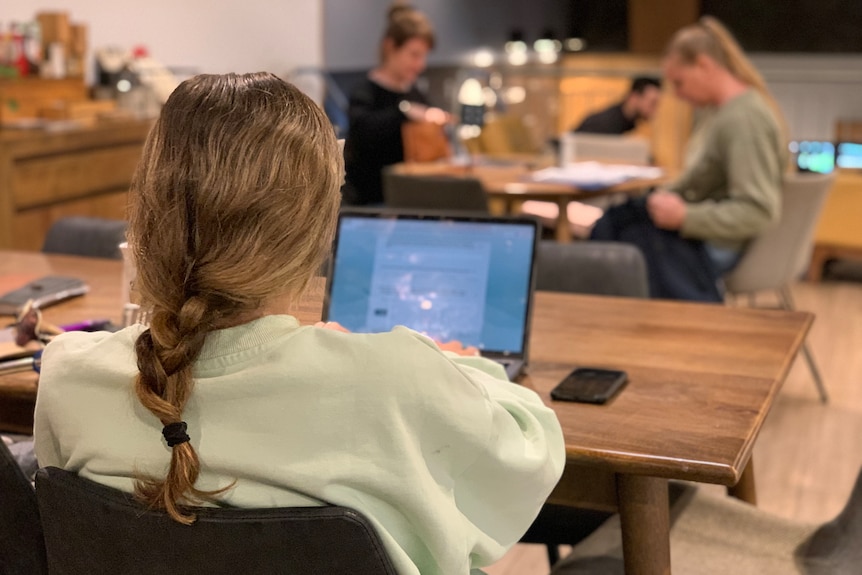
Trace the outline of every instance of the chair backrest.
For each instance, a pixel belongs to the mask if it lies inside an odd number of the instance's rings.
[[[385,203],[388,207],[403,209],[418,209],[470,211],[488,213],[488,204],[486,194],[479,180],[454,176],[419,176],[400,174],[385,169],[383,177],[383,188]]]
[[[127,225],[126,221],[76,216],[58,219],[49,230],[42,248],[42,252],[49,253],[84,256],[111,259],[122,259],[118,246],[121,242],[125,241],[125,234]]]
[[[780,222],[749,243],[738,265],[724,277],[725,288],[730,292],[738,294],[777,289],[798,278],[807,267],[811,255],[813,235],[823,206],[834,181],[834,174],[795,173],[786,175],[783,188],[781,217]]]
[[[36,493],[42,517],[49,568],[52,575],[108,574],[143,575],[181,574],[186,575],[227,575],[231,574],[258,575],[277,573],[287,575],[395,575],[395,571],[375,531],[365,518],[353,510],[337,506],[263,509],[196,509],[197,521],[191,526],[179,524],[162,512],[143,509],[130,495],[93,482],[67,471],[51,467],[38,470],[36,478]]]
[[[588,160],[607,161],[638,165],[647,165],[650,161],[650,142],[645,139],[633,136],[623,136],[576,133],[566,133],[560,137],[560,164],[564,165],[569,163]]]
[[[539,244],[536,274],[536,290],[643,298],[649,297],[649,287],[645,260],[639,249],[629,244],[613,242],[578,242],[562,243],[550,241],[544,241]]]
[[[31,484],[4,443],[0,440],[0,572],[4,575],[38,575],[48,573],[45,548],[36,497]]]

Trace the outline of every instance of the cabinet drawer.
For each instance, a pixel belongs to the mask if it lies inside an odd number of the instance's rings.
[[[56,204],[49,206],[31,209],[20,212],[15,216],[12,222],[12,230],[11,249],[37,251],[41,249],[48,231],[52,224],[61,218],[72,216],[81,216],[98,217],[112,219],[125,219],[128,200],[128,193],[124,190]]]
[[[92,195],[113,190],[127,190],[133,173],[141,155],[141,143],[116,145],[112,147],[68,152],[61,155],[57,155],[18,159],[14,162],[11,180],[15,206],[19,210],[53,203],[57,201]]]

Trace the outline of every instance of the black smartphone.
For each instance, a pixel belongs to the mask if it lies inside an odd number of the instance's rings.
[[[561,381],[551,392],[551,398],[560,401],[569,401],[598,404],[604,404],[620,390],[627,382],[627,374],[623,371],[606,369],[582,367],[574,370]]]
[[[0,295],[0,315],[13,315],[29,300],[33,300],[35,307],[42,308],[69,298],[82,295],[88,291],[89,287],[80,279],[60,276],[46,276],[31,282],[20,288],[4,294]]]

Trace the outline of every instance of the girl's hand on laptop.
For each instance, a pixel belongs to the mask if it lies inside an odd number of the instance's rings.
[[[435,342],[442,351],[450,351],[462,356],[478,356],[479,352],[477,348],[473,346],[464,347],[462,343],[456,340],[445,342]]]
[[[337,322],[326,322],[320,321],[316,323],[315,322],[314,327],[328,329],[345,333],[350,333],[350,331],[342,326]]]

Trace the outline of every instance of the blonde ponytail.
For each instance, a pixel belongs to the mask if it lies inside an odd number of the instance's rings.
[[[729,30],[716,18],[704,15],[697,24],[683,28],[674,35],[668,47],[668,53],[677,55],[685,64],[693,64],[699,55],[708,56],[742,82],[758,92],[769,105],[782,132],[782,138],[786,137],[785,122],[781,110],[761,74],[747,56]]]

